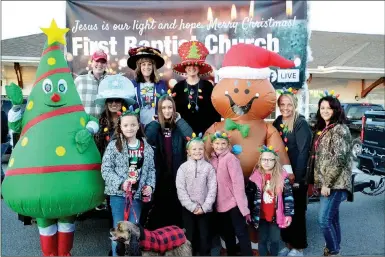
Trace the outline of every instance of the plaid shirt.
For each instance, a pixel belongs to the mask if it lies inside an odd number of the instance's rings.
[[[140,235],[140,245],[143,251],[150,251],[159,253],[163,254],[167,251],[172,250],[184,244],[187,240],[183,230],[176,226],[169,226],[165,227],[152,231],[150,231],[139,226],[141,232]]]
[[[93,75],[92,71],[89,71],[88,74],[83,75],[79,75],[75,80],[75,84],[78,92],[79,94],[86,113],[93,116],[97,118],[99,118],[103,108],[103,106],[98,105],[94,102],[96,97],[98,93],[98,89],[100,81],[106,77],[105,73],[98,81]]]

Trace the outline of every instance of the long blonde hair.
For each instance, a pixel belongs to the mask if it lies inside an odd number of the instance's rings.
[[[160,98],[158,102],[158,121],[161,126],[162,130],[164,130],[165,129],[166,121],[162,111],[162,106],[164,101],[171,101],[173,108],[173,112],[172,117],[171,117],[169,122],[168,122],[171,128],[175,127],[176,121],[175,123],[176,117],[176,107],[175,102],[171,96],[167,95],[165,95]]]
[[[272,171],[271,180],[270,184],[274,190],[275,194],[277,195],[282,193],[283,191],[282,172],[282,167],[280,163],[279,158],[277,155],[273,154],[273,155],[275,159],[275,165]],[[258,170],[262,175],[263,186],[265,182],[264,179],[264,177],[265,171],[262,166],[262,157],[263,153],[261,153],[259,157],[258,166]]]
[[[298,105],[298,100],[296,96],[291,94],[284,94],[280,95],[277,101],[278,108],[280,105],[280,103],[282,99],[282,97],[288,97],[288,98],[291,102],[294,108],[294,113],[292,117],[288,120],[284,122],[287,126],[289,132],[292,132],[294,128],[294,125],[299,116],[298,109],[297,111]]]
[[[153,83],[158,83],[160,80],[160,78],[157,70],[155,61],[153,59],[144,57],[137,60],[136,65],[135,74],[135,78],[137,82],[145,82],[143,75],[141,71],[141,64],[145,62],[150,62],[152,65],[152,72],[150,76],[150,81]]]

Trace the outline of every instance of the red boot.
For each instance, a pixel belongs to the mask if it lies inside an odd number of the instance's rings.
[[[44,256],[57,256],[58,254],[57,250],[58,242],[58,234],[55,234],[51,236],[46,236],[40,235],[41,251],[42,249],[43,255]]]
[[[58,255],[61,256],[71,256],[70,252],[73,247],[74,233],[75,232],[60,232],[59,230],[58,235]]]

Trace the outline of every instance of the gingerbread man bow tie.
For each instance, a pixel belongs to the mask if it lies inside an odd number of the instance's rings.
[[[250,129],[250,126],[247,124],[239,124],[235,122],[230,119],[226,119],[225,122],[225,130],[233,130],[237,129],[241,134],[243,138],[247,137]]]

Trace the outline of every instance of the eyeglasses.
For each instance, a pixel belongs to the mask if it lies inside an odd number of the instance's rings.
[[[263,159],[265,158],[261,159],[261,162],[275,162],[275,159]]]

